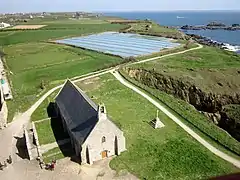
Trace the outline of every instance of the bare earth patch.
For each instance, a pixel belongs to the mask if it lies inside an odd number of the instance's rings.
[[[48,25],[17,25],[11,28],[12,29],[20,29],[18,30],[23,29],[39,29]]]
[[[98,77],[94,78],[93,78],[86,80],[85,80],[80,83],[76,83],[77,85],[78,86],[82,89],[89,89],[93,90],[98,89],[101,85],[100,78]]]
[[[131,174],[126,171],[125,172],[117,173],[113,170],[108,165],[111,158],[105,159],[101,161],[97,162],[92,165],[84,165],[80,166],[79,164],[73,162],[68,158],[57,161],[56,167],[54,171],[48,171],[40,168],[36,161],[30,161],[24,160],[20,161],[8,166],[4,171],[0,171],[0,179],[7,180],[14,179],[23,180],[36,180],[34,179],[41,180],[64,180],[68,179],[75,180],[137,180],[138,178]]]

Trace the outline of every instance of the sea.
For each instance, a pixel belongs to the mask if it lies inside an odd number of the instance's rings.
[[[161,25],[168,26],[180,27],[186,25],[206,25],[209,23],[214,21],[223,23],[229,26],[233,24],[240,24],[240,11],[174,11],[170,12],[109,12],[103,14],[110,16],[115,16],[133,20],[138,19],[142,20],[149,19],[154,21]],[[197,34],[208,38],[218,42],[230,44],[236,48],[236,51],[240,51],[240,30],[235,31],[217,30],[194,30],[190,31],[183,31],[186,33],[193,34]]]

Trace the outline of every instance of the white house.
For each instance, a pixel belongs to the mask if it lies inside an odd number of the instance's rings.
[[[115,155],[120,155],[120,153],[126,150],[125,145],[125,138],[122,131],[107,117],[106,107],[103,105],[98,106],[80,89],[73,83],[68,79],[65,84],[56,98],[56,107],[58,116],[61,118],[65,131],[69,134],[71,141],[73,147],[77,156],[79,156],[81,160],[81,165],[86,163],[91,164],[96,161]]]
[[[3,22],[1,23],[0,24],[0,29],[6,28],[11,26],[11,25]]]

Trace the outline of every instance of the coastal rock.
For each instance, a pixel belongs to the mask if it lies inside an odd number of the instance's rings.
[[[225,24],[217,22],[212,22],[206,25],[194,25],[196,26],[189,25],[185,25],[180,28],[183,30],[222,30],[233,31],[240,30],[240,25],[238,24],[234,24],[230,26],[226,26]]]

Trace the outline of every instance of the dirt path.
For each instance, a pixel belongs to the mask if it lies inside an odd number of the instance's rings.
[[[1,146],[0,151],[0,162],[6,161],[5,160],[9,157],[7,156],[12,155],[14,163],[19,161],[22,160],[16,153],[18,153],[18,149],[17,149],[16,145],[22,137],[23,135],[22,129],[23,125],[28,125],[32,114],[45,99],[51,94],[55,91],[61,88],[64,85],[60,85],[50,90],[46,93],[33,105],[25,112],[17,115],[12,122],[8,124],[8,127],[3,130],[0,131],[0,142]],[[81,76],[77,76],[73,78],[73,82],[76,82],[103,75],[104,74],[111,72],[115,68],[110,68],[108,69],[89,73]],[[148,59],[133,63],[131,64],[136,64],[143,63],[156,60],[162,58],[184,53],[195,50],[200,49],[204,46],[198,44],[198,47],[179,52],[166,55]]]
[[[152,58],[146,59],[147,60],[143,60],[136,62],[132,63],[131,65],[144,63],[160,59],[172,56],[181,54],[192,51],[197,50],[203,48],[203,45],[199,44],[198,43],[198,47],[193,48],[178,52],[174,53],[167,54],[165,55]]]
[[[56,87],[50,90],[46,93],[33,105],[25,112],[14,117],[13,121],[12,122],[8,124],[8,127],[0,131],[0,142],[1,146],[0,151],[0,162],[6,161],[5,160],[9,157],[7,156],[12,155],[14,163],[22,159],[16,154],[19,153],[17,148],[16,145],[20,139],[23,135],[23,125],[27,126],[29,124],[30,120],[32,114],[45,99],[56,90],[61,88],[64,85],[60,85]],[[83,75],[84,77],[79,76],[80,79],[76,80],[78,81],[82,81],[87,79],[96,77],[110,72],[110,70],[106,70],[108,71],[100,71]]]
[[[18,114],[11,123],[9,123],[7,128],[3,130],[0,131],[0,137],[4,137],[5,138],[0,138],[0,145],[5,148],[0,148],[0,162],[4,161],[10,154],[13,156],[13,160],[15,161],[22,160],[15,154],[19,152],[18,151],[16,147],[17,142],[19,138],[23,135],[22,129],[23,125],[27,125],[30,121],[31,116],[32,114],[43,101],[51,94],[58,89],[59,89],[64,85],[59,85],[50,90],[46,93],[33,105],[25,112],[21,114]],[[76,82],[84,80],[102,75],[110,72],[115,68],[110,68],[108,69],[89,73],[81,76],[77,76],[73,78],[73,82]],[[173,55],[182,54],[191,51],[201,49],[203,46],[199,44],[198,43],[198,47],[190,49],[175,53],[165,55],[157,57],[151,58],[137,62],[131,64],[137,64],[152,61],[166,57],[173,56]]]
[[[210,151],[216,155],[234,165],[239,168],[240,168],[240,161],[234,158],[219,150],[206,141],[191,129],[188,126],[181,122],[181,120],[179,119],[170,112],[159,103],[153,99],[145,93],[140,90],[133,85],[129,82],[124,79],[117,71],[113,72],[112,73],[118,81],[119,81],[125,86],[131,89],[142,96],[150,102],[160,110],[164,113],[176,123],[189,134],[200,143]]]

